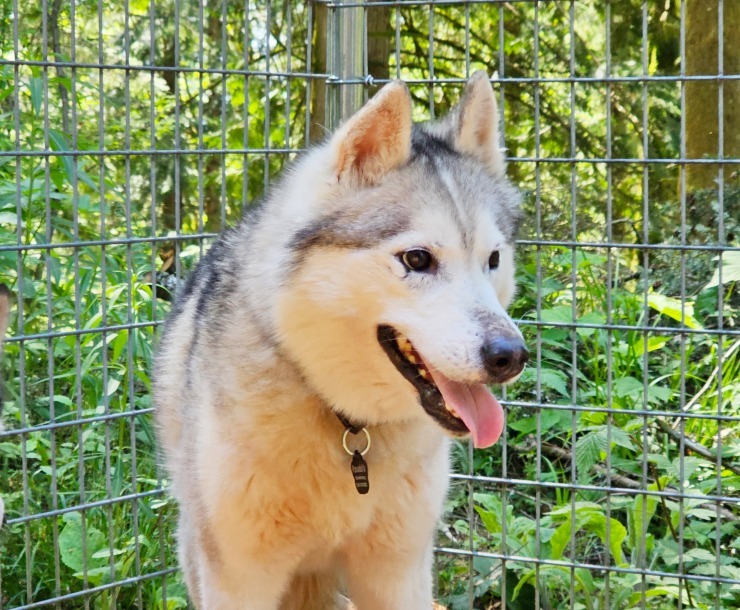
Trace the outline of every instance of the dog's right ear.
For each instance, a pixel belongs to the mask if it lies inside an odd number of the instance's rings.
[[[367,186],[378,182],[386,173],[408,161],[411,150],[411,99],[406,85],[400,81],[393,81],[385,86],[361,109],[344,124],[332,138],[331,145],[336,161],[336,173],[338,181],[347,181],[358,186]]]

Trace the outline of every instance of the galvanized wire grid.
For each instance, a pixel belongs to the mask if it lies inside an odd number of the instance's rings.
[[[39,9],[12,0],[12,48],[0,61],[11,82],[11,147],[0,150],[0,159],[14,167],[16,229],[13,241],[0,241],[0,255],[15,262],[6,274],[19,303],[6,349],[18,359],[6,366],[10,398],[0,443],[18,447],[17,459],[0,453],[7,478],[21,485],[2,490],[9,515],[1,542],[16,553],[0,573],[0,608],[121,606],[123,597],[137,607],[181,607],[183,593],[177,573],[172,531],[175,514],[155,470],[145,364],[166,307],[160,285],[168,275],[183,277],[215,233],[264,192],[285,161],[315,139],[318,101],[324,96],[326,125],[334,125],[388,78],[369,72],[368,3],[317,2],[199,3],[177,0],[172,4],[146,0],[115,5],[44,0]],[[491,560],[503,600],[512,584],[506,571],[533,568],[534,607],[546,607],[546,584],[552,567],[565,569],[571,579],[567,607],[580,607],[578,584],[584,570],[605,579],[605,607],[610,607],[609,581],[621,574],[636,574],[647,592],[654,577],[669,579],[679,591],[676,607],[685,607],[692,583],[714,582],[718,609],[722,592],[740,586],[740,580],[720,573],[721,528],[737,516],[738,490],[722,488],[722,429],[738,428],[738,411],[696,412],[685,392],[688,336],[716,338],[719,394],[722,386],[725,339],[740,337],[740,330],[723,316],[721,269],[716,329],[653,322],[649,302],[650,277],[644,277],[642,313],[639,323],[614,322],[612,288],[620,277],[619,254],[634,251],[647,271],[654,256],[667,253],[679,267],[682,312],[687,301],[687,259],[695,254],[739,252],[724,236],[724,190],[740,159],[724,157],[721,119],[718,159],[688,158],[682,117],[680,154],[670,158],[650,155],[649,126],[652,86],[678,86],[683,118],[687,82],[718,81],[720,118],[723,113],[723,86],[740,75],[723,73],[721,59],[716,74],[685,74],[685,1],[680,8],[681,72],[667,75],[652,71],[648,35],[650,2],[641,3],[641,61],[628,72],[612,72],[612,24],[617,9],[605,1],[604,72],[584,75],[576,62],[576,13],[586,8],[571,0],[455,1],[438,2],[373,2],[370,10],[389,9],[390,77],[405,78],[415,98],[428,100],[427,117],[439,116],[444,91],[457,91],[477,64],[471,57],[472,22],[487,14],[498,28],[489,65],[504,113],[511,90],[531,95],[534,127],[530,140],[510,147],[509,164],[518,169],[534,213],[519,245],[534,261],[535,312],[520,322],[530,333],[535,378],[532,396],[508,395],[509,417],[536,416],[534,477],[524,478],[508,431],[494,454],[496,477],[476,470],[472,446],[466,447],[468,471],[452,474],[453,488],[467,493],[463,513],[470,529],[480,528],[475,492],[497,493],[505,516],[519,496],[530,499],[536,525],[533,546],[525,550],[510,542],[507,519],[501,519],[500,545],[492,549],[474,536],[441,535],[435,562],[439,575],[462,562],[468,608],[476,607],[480,560]],[[698,502],[714,507],[716,572],[699,574],[685,570],[685,519],[675,524],[678,543],[675,571],[657,570],[648,564],[616,565],[606,544],[601,562],[579,556],[575,526],[563,559],[542,556],[546,540],[540,526],[552,496],[570,495],[570,519],[575,522],[581,496],[595,497],[606,507],[605,536],[609,540],[613,502],[642,497],[645,516],[649,498],[693,506]],[[642,399],[630,413],[641,420],[642,463],[637,487],[613,472],[611,417],[623,412],[614,405],[614,344],[629,331],[643,334]],[[714,236],[700,244],[688,242],[686,167],[711,163],[717,167],[719,225]],[[684,491],[684,455],[697,450],[684,434],[687,421],[716,421],[717,487],[702,494]],[[664,165],[679,174],[680,225],[676,243],[654,243],[650,234],[651,172]],[[648,402],[652,364],[648,343],[656,335],[678,338],[681,377],[679,408],[657,408]],[[611,95],[620,86],[640,89],[643,156],[615,157]],[[613,236],[614,172],[625,169],[641,176],[643,205],[639,239],[627,242]],[[604,404],[583,404],[578,384],[579,333],[606,332]],[[607,273],[604,321],[579,320],[577,287],[580,255],[594,252],[604,254]],[[649,428],[662,416],[678,423],[678,481],[669,489],[652,486]],[[585,483],[577,471],[577,424],[583,414],[604,414],[608,432],[602,477]],[[543,332],[562,327],[572,355],[567,400],[551,403],[543,386]],[[580,167],[603,167],[605,219],[603,235],[584,238],[578,224]],[[542,281],[547,260],[562,250],[570,254],[570,319],[542,319],[546,293]],[[543,415],[570,414],[570,481],[553,478],[541,447],[546,433]],[[530,74],[509,74],[506,25],[522,5],[532,9],[533,62]],[[578,145],[581,92],[597,92],[604,100],[606,135],[602,155],[584,156]],[[556,4],[567,22],[567,67],[561,72],[540,62],[541,14]],[[567,147],[558,155],[542,147],[550,118],[541,116],[541,100],[557,88],[567,99]],[[450,6],[462,13],[461,54],[443,66],[436,32]],[[411,71],[407,62],[413,9],[414,25],[427,32],[425,67]],[[554,194],[542,188],[545,173],[564,165],[571,172],[564,191]],[[40,21],[40,56],[30,53],[22,29]],[[549,234],[547,217],[554,211],[568,218],[568,233]],[[36,232],[29,231],[25,199],[41,203]],[[41,123],[34,139],[23,134],[29,103]],[[324,70],[317,69],[321,35],[326,37]],[[95,129],[80,123],[91,118],[91,99],[97,109]],[[27,167],[36,167],[36,188],[27,182]],[[315,30],[319,11],[326,14],[326,30]],[[719,10],[719,58],[723,58],[722,14]],[[449,583],[438,584],[439,594],[450,593]],[[58,228],[58,217],[69,220],[64,232]],[[635,607],[652,603],[644,593]],[[60,185],[58,169],[70,180]],[[60,366],[72,368],[60,378]]]

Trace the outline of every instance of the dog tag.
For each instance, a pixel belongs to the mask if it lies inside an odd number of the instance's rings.
[[[369,483],[367,463],[359,451],[355,450],[353,456],[351,464],[351,470],[354,480],[356,488],[359,494],[367,494],[369,491]]]

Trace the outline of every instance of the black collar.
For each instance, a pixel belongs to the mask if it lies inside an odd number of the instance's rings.
[[[354,423],[347,418],[338,411],[333,412],[345,428],[347,430],[354,435],[359,433],[367,426],[355,423]]]

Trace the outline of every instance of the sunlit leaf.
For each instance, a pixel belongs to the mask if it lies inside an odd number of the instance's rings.
[[[740,281],[740,251],[728,251],[723,253],[721,264],[718,264],[711,279],[705,288],[711,288],[719,285],[720,279],[720,267],[721,269],[722,277],[721,279],[723,284]]]
[[[648,296],[648,305],[656,311],[693,329],[702,329],[703,327],[699,321],[694,318],[694,313],[693,302],[689,300],[680,301],[680,299],[660,294],[652,291]]]

